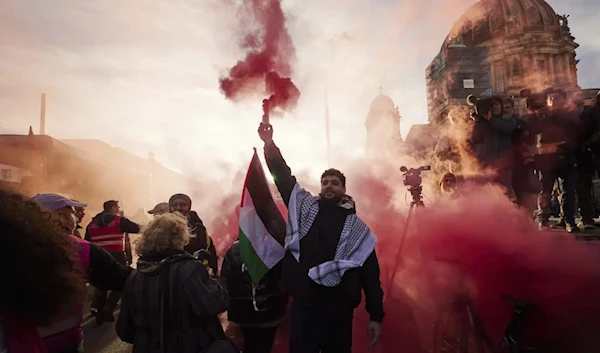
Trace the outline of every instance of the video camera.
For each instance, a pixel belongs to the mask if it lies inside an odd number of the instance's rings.
[[[556,91],[552,88],[548,88],[539,92],[534,92],[530,89],[524,89],[520,91],[520,96],[526,99],[526,105],[529,110],[536,111],[541,110],[547,108],[547,96]]]
[[[403,181],[404,185],[410,188],[416,188],[420,187],[422,183],[421,172],[423,171],[427,171],[431,170],[431,166],[421,166],[417,168],[410,168],[410,169],[405,166],[401,166],[400,171],[404,173],[402,177],[403,177]]]
[[[475,109],[471,116],[475,120],[479,119],[477,118],[482,118],[490,113],[496,103],[502,104],[502,99],[497,96],[486,97],[482,98],[478,98],[473,95],[469,95],[466,100],[468,105]]]

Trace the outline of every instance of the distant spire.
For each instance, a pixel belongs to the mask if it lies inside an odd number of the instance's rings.
[[[33,136],[34,135],[33,133],[32,126],[29,126],[29,130],[28,134],[29,136]]]
[[[382,86],[379,86],[379,94],[382,95],[383,94],[382,91]]]

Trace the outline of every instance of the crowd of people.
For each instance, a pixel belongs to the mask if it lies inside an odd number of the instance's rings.
[[[469,120],[451,119],[450,134],[438,143],[436,154],[440,160],[460,164],[472,158],[479,169],[490,174],[486,180],[500,185],[517,204],[533,214],[541,230],[551,226],[549,220],[551,216],[559,216],[559,222],[551,227],[564,227],[570,233],[577,232],[581,229],[595,229],[596,206],[592,180],[599,168],[600,154],[600,93],[597,97],[594,106],[584,107],[583,102],[575,93],[570,95],[559,89],[548,89],[542,92],[521,91],[527,103],[527,113],[518,115],[513,98],[493,96],[481,99],[469,97],[468,102],[474,108]],[[455,193],[461,178],[452,172],[444,174],[440,181],[440,190],[447,195]],[[451,133],[459,129],[469,131],[465,134]],[[582,221],[575,222],[579,212]]]
[[[272,139],[272,125],[260,124],[259,135],[265,143],[265,158],[286,206],[295,211],[285,257],[256,283],[252,281],[242,255],[240,241],[233,242],[220,266],[213,241],[187,195],[176,194],[150,211],[154,218],[144,226],[125,218],[117,200],[108,200],[87,226],[81,225],[87,204],[56,194],[39,194],[31,198],[6,190],[0,190],[0,261],[4,265],[0,280],[0,352],[19,353],[74,353],[83,351],[83,313],[87,282],[95,288],[91,311],[98,326],[115,320],[116,334],[125,342],[133,344],[133,352],[156,353],[175,352],[221,352],[267,353],[272,351],[278,328],[287,316],[289,324],[289,353],[351,353],[353,314],[364,292],[370,320],[368,327],[374,346],[379,341],[384,313],[380,273],[375,247],[377,238],[357,216],[353,199],[346,194],[345,177],[339,170],[329,169],[322,174],[320,196],[314,196],[300,187]],[[244,339],[241,348],[227,338],[219,316],[227,310],[228,321],[238,324]],[[141,233],[134,247],[139,258],[134,269],[129,234]],[[114,317],[119,300],[121,301],[118,317]]]
[[[288,211],[285,257],[256,283],[252,281],[242,255],[240,241],[231,244],[220,266],[213,241],[187,194],[177,194],[148,211],[154,218],[147,224],[141,225],[125,217],[117,200],[108,200],[87,226],[82,225],[86,204],[57,194],[38,194],[32,198],[0,189],[0,260],[3,270],[0,276],[0,352],[67,353],[83,351],[82,318],[87,282],[95,288],[91,311],[98,326],[116,320],[116,332],[123,341],[133,344],[133,352],[240,352],[240,347],[229,340],[218,317],[227,310],[228,320],[238,324],[245,339],[242,345],[244,353],[267,353],[272,351],[277,331],[286,317],[289,323],[289,353],[349,353],[352,349],[353,316],[364,292],[372,346],[380,340],[384,309],[379,267],[375,246],[378,239],[357,216],[354,200],[346,193],[346,176],[336,169],[328,169],[321,175],[321,193],[316,197],[300,187],[273,140],[273,126],[261,123],[258,133],[264,144],[265,160]],[[558,184],[561,222],[568,232],[594,227],[594,210],[591,180],[596,171],[595,159],[600,150],[600,94],[594,107],[584,108],[562,90],[549,90],[542,93],[526,93],[529,114],[517,116],[511,99],[495,97],[469,100],[474,107],[468,149],[482,167],[493,170],[492,181],[502,186],[518,205],[526,208],[539,191],[536,217],[541,229],[548,227],[554,188]],[[452,173],[446,173],[440,182],[440,189],[447,194],[460,193],[460,180]],[[134,247],[138,257],[135,267],[130,234],[142,234]],[[578,208],[582,217],[582,225],[574,224]],[[120,299],[119,317],[114,317]]]

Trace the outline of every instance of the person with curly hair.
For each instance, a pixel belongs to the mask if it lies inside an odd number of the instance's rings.
[[[66,305],[72,302],[82,302],[85,292],[85,284],[82,277],[76,249],[76,243],[64,235],[61,218],[43,209],[39,204],[19,194],[6,190],[0,189],[0,269],[0,344],[0,352],[21,353],[45,353],[46,349],[36,327],[51,324]]]
[[[156,353],[167,352],[194,353],[203,351],[215,344],[225,344],[233,348],[232,343],[227,341],[219,319],[217,315],[227,310],[228,300],[227,293],[215,278],[210,277],[207,268],[203,263],[184,250],[190,237],[187,218],[171,212],[157,217],[144,228],[142,235],[136,246],[136,251],[140,257],[137,263],[137,269],[132,273],[122,294],[121,310],[116,325],[117,335],[125,342],[133,344],[133,353]],[[230,350],[214,350],[222,353]]]
[[[76,246],[74,252],[79,255],[78,261],[79,271],[78,275],[81,281],[85,279],[94,286],[106,290],[122,290],[132,269],[122,265],[100,246],[77,237],[73,235],[77,224],[75,213],[75,207],[87,207],[83,203],[74,201],[57,194],[39,194],[34,196],[33,200],[50,211],[58,221],[62,236]],[[57,319],[46,326],[38,328],[48,353],[79,353],[83,351],[83,343],[82,314],[83,306],[82,301],[70,301],[71,305],[61,312]]]

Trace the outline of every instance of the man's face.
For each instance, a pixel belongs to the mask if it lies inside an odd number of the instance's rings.
[[[74,211],[72,207],[65,207],[55,211],[59,218],[61,222],[62,227],[71,235],[74,231],[77,223],[77,219],[75,215]]]
[[[442,191],[445,193],[453,193],[456,189],[456,180],[453,178],[447,177],[442,180],[441,186],[440,186]]]
[[[346,191],[345,187],[342,184],[340,179],[336,176],[327,175],[321,179],[321,191],[320,195],[322,199],[330,200],[341,199],[345,195]]]
[[[506,117],[512,117],[514,113],[514,110],[512,105],[510,102],[506,102],[503,104],[504,114],[502,114]]]
[[[76,207],[78,208],[75,208],[75,213],[74,213],[76,218],[77,218],[78,223],[82,223],[81,222],[85,216],[85,209],[80,207]]]
[[[177,211],[182,213],[185,214],[189,213],[190,209],[190,206],[186,199],[174,199],[169,206],[171,212],[173,212]]]
[[[492,107],[492,108],[491,112],[493,116],[496,116],[501,114],[502,112],[502,103],[495,101]]]
[[[110,211],[110,213],[119,214],[121,211],[120,207],[117,203],[117,205],[113,206]]]

